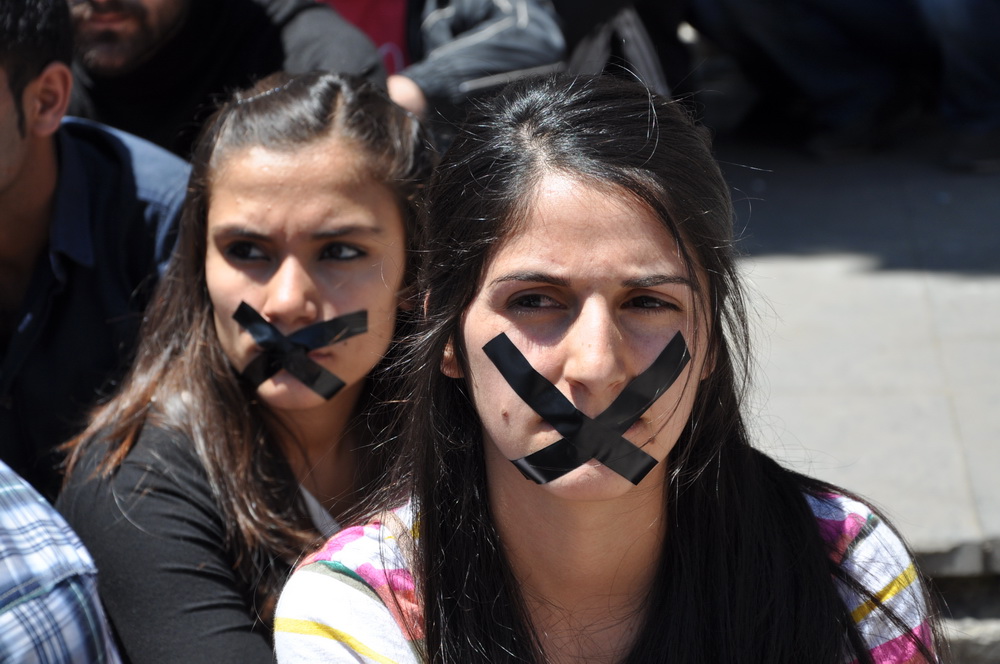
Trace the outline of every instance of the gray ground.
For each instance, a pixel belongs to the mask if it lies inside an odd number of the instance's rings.
[[[952,622],[960,664],[1000,661],[1000,320],[1000,177],[950,174],[938,165],[947,136],[933,121],[915,124],[898,147],[871,155],[820,163],[793,149],[764,142],[721,137],[716,152],[732,185],[747,253],[743,266],[755,292],[759,380],[754,394],[760,444],[794,467],[843,485],[870,498],[894,520],[947,597],[956,620]]]

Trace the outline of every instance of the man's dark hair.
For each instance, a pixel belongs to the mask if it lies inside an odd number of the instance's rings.
[[[14,100],[18,116],[18,127],[23,137],[25,130],[25,121],[21,102],[24,88],[51,63],[57,61],[70,65],[73,57],[72,27],[68,3],[64,0],[1,0],[0,5],[0,65],[6,72],[9,88]]]

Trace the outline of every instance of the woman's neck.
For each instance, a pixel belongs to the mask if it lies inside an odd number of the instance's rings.
[[[504,548],[521,589],[532,624],[549,662],[621,662],[631,648],[644,619],[644,605],[657,570],[665,535],[664,468],[658,468],[637,487],[616,499],[596,501],[567,500],[543,487],[527,482],[510,463],[510,473],[502,469],[489,477],[491,506]]]
[[[356,501],[357,458],[356,453],[357,441],[349,428],[364,384],[345,389],[323,408],[276,414],[283,427],[277,434],[289,464],[297,480],[339,521]]]

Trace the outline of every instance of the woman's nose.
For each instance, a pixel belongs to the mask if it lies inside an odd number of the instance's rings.
[[[564,363],[562,375],[570,390],[570,397],[579,409],[592,417],[608,406],[627,381],[626,340],[613,313],[605,303],[587,302],[564,336]],[[589,412],[595,409],[599,412]]]
[[[306,268],[295,258],[286,258],[272,275],[266,286],[266,299],[261,313],[270,322],[278,326],[286,335],[303,326],[317,321],[320,311],[317,296],[316,284]]]

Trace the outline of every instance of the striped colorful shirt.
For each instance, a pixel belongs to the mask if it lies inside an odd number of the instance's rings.
[[[864,504],[842,496],[829,495],[816,497],[806,495],[807,500],[818,521],[821,535],[830,547],[833,560],[871,592],[878,601],[895,612],[922,642],[930,647],[932,641],[926,606],[918,574],[904,544],[894,531]],[[875,664],[915,664],[925,661],[914,643],[880,612],[873,601],[862,598],[841,584],[838,589],[871,653]]]
[[[414,582],[398,536],[414,537],[412,512],[408,505],[396,512],[400,522],[388,526],[379,521],[341,531],[302,563],[283,590],[277,609],[275,643],[278,664],[295,664],[317,661],[374,664],[420,664],[419,649],[423,638],[421,614],[416,598]],[[920,582],[907,550],[895,532],[864,504],[840,495],[806,496],[834,560],[884,604],[892,608],[910,630],[929,646],[931,639]],[[907,635],[875,609],[875,604],[842,585],[838,588],[877,664],[914,664],[924,661]]]
[[[327,541],[323,547],[304,560],[283,589],[276,612],[275,625],[275,650],[280,663],[337,662],[392,664],[419,664],[418,648],[423,636],[421,614],[417,600],[415,584],[398,539],[399,530],[408,529],[412,538],[412,512],[408,504],[396,511],[395,528],[378,521],[342,530]]]

